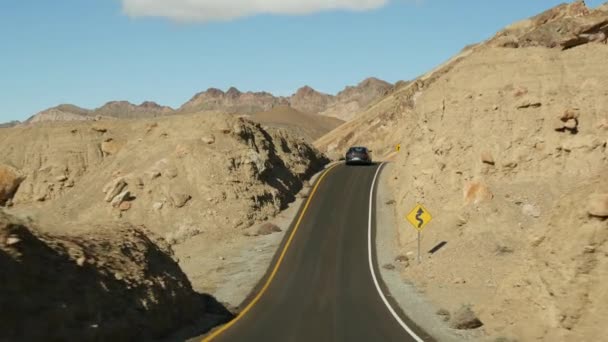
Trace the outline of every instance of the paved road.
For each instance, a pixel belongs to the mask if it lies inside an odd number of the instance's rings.
[[[259,298],[249,308],[230,324],[207,336],[214,341],[387,341],[418,341],[405,330],[381,297],[374,282],[370,267],[368,248],[368,224],[370,208],[370,191],[375,174],[379,166],[352,166],[338,165],[325,175],[310,198],[307,209],[301,210],[301,223],[294,223],[270,270],[273,270],[284,246],[288,245],[274,275],[266,275],[271,281],[260,292]],[[398,309],[396,315],[407,321]],[[374,260],[375,275],[380,274]],[[293,231],[292,242],[286,242]],[[417,333],[427,340],[415,327]]]

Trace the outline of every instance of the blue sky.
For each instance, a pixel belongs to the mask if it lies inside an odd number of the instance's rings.
[[[321,11],[296,6],[309,0],[266,0],[270,3],[293,3],[295,7],[286,9],[269,6],[266,12],[279,13],[248,16],[255,12],[239,14],[220,7],[229,0],[199,0],[208,7],[199,8],[198,17],[178,18],[184,13],[198,14],[191,9],[169,8],[182,0],[2,0],[0,7],[0,121],[23,120],[38,111],[62,103],[72,103],[89,108],[95,108],[110,100],[127,100],[138,104],[147,99],[176,108],[197,92],[213,86],[224,90],[233,85],[242,90],[265,90],[280,95],[289,95],[301,86],[308,85],[323,92],[334,93],[369,76],[375,76],[391,82],[414,78],[444,61],[468,44],[484,40],[506,25],[538,13],[562,2],[558,0],[467,1],[433,0],[388,0],[340,0],[369,4],[368,8]],[[587,1],[588,6],[597,6],[605,0]],[[143,7],[153,2],[158,6],[151,9]],[[230,0],[239,3],[256,2],[249,0]],[[162,17],[162,13],[173,13],[171,18]],[[279,14],[284,12],[308,14],[291,15]],[[231,19],[212,17],[227,14]]]

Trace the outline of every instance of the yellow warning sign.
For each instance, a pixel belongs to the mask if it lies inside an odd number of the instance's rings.
[[[421,232],[425,227],[432,219],[431,214],[421,204],[417,204],[413,209],[406,217],[406,218],[415,229]]]
[[[399,152],[401,148],[401,144],[397,144],[395,148],[397,152]]]

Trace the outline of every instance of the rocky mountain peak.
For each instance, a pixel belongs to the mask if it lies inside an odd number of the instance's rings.
[[[226,93],[224,94],[230,98],[236,98],[243,94],[241,93],[243,92],[239,91],[236,87],[230,87]]]

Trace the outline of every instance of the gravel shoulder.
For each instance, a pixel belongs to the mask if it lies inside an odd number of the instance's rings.
[[[394,205],[393,194],[388,184],[388,178],[391,174],[393,163],[388,163],[380,174],[376,196],[376,240],[377,258],[382,279],[390,293],[385,295],[393,297],[405,314],[421,328],[438,341],[460,341],[464,340],[475,341],[479,336],[474,332],[464,332],[449,328],[446,322],[437,313],[440,308],[430,302],[414,284],[399,273],[408,266],[408,262],[416,262],[415,255],[410,256],[410,261],[400,262],[396,260],[400,256],[398,243],[399,239],[398,229],[411,229],[405,221],[398,223]]]

